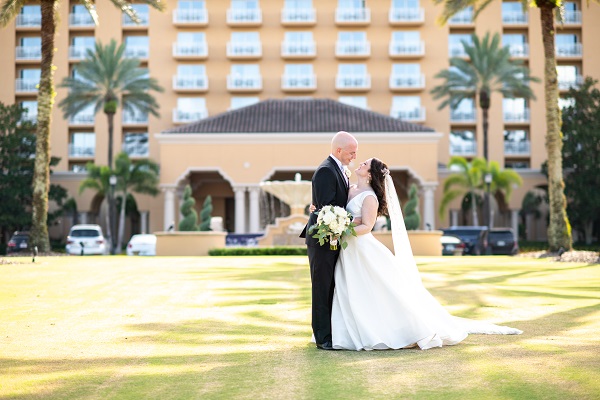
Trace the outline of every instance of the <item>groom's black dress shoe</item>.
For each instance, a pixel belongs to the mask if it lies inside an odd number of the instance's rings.
[[[316,344],[317,348],[323,350],[334,350],[333,346],[331,341],[327,341],[327,342],[320,344]]]

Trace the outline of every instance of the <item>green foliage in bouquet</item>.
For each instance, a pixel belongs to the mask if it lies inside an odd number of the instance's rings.
[[[328,205],[322,208],[318,215],[317,223],[309,227],[308,233],[312,235],[313,238],[317,239],[322,247],[327,242],[329,242],[331,250],[337,250],[338,242],[344,250],[348,245],[347,241],[343,240],[344,236],[352,235],[357,236],[354,227],[357,225],[352,222],[351,214],[341,207]],[[312,233],[316,230],[315,234]]]
[[[417,185],[413,183],[409,190],[409,199],[404,208],[404,220],[407,230],[416,230],[419,228],[421,220],[420,215],[418,209],[419,205],[418,190]]]
[[[213,208],[212,203],[212,199],[210,195],[208,195],[205,200],[203,204],[202,209],[200,213],[200,218],[199,231],[211,231],[210,224],[211,220],[211,216]]]
[[[194,208],[195,204],[195,200],[192,196],[192,191],[190,185],[186,185],[183,195],[183,202],[181,208],[181,212],[183,217],[179,224],[179,231],[197,231],[198,229],[197,223],[198,217],[196,210]]]

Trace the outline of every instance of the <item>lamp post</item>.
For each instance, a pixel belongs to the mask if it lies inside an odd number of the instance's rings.
[[[485,199],[487,219],[487,234],[486,255],[491,255],[491,246],[489,242],[489,238],[491,230],[492,220],[491,211],[491,207],[490,188],[492,180],[492,173],[487,172],[484,177],[484,181],[486,185]]]
[[[110,251],[111,255],[114,255],[116,251],[116,230],[115,199],[114,197],[115,193],[115,189],[117,182],[117,178],[114,174],[109,177],[110,192],[109,203],[109,219],[111,234],[111,246]]]

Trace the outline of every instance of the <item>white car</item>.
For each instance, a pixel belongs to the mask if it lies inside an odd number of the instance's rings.
[[[98,225],[94,224],[79,224],[72,227],[67,237],[66,250],[68,254],[77,255],[106,255],[109,251],[109,246],[102,232],[102,228]]]
[[[137,234],[132,236],[127,246],[126,252],[128,256],[137,255],[152,256],[156,256],[156,243],[157,239],[155,234]]]

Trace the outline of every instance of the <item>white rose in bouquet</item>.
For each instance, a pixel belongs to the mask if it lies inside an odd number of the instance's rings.
[[[329,205],[322,208],[318,215],[316,224],[312,225],[309,229],[310,235],[316,230],[317,232],[311,237],[318,239],[321,246],[326,242],[330,242],[330,250],[337,250],[338,242],[341,242],[342,248],[346,248],[348,243],[342,240],[344,235],[351,235],[356,236],[354,229],[355,225],[351,220],[350,214],[342,207]]]

